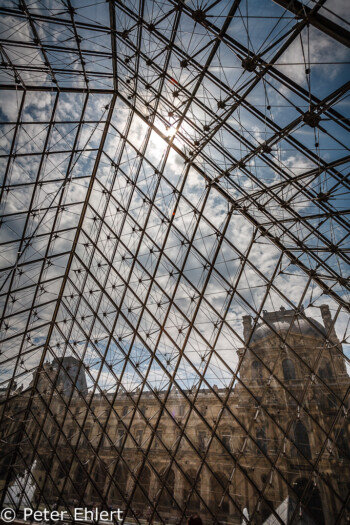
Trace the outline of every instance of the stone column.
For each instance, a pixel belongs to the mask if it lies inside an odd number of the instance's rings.
[[[241,525],[242,521],[241,515],[239,511],[233,501],[236,501],[238,506],[239,506],[239,502],[237,500],[237,495],[235,494],[235,490],[233,484],[231,484],[229,488],[229,493],[231,497],[229,501],[229,509],[230,519],[233,523]]]
[[[207,469],[203,469],[201,474],[200,493],[201,497],[207,505],[208,506],[209,506],[210,500],[210,481],[211,475],[208,471]],[[200,510],[204,512],[207,512],[204,504],[203,501],[200,501]]]
[[[130,473],[129,475],[128,473],[126,483],[126,492],[129,496],[130,495],[134,486],[134,480]]]
[[[179,470],[175,469],[174,491],[174,497],[177,503],[181,508],[183,504],[184,490],[184,480],[183,476]]]
[[[324,304],[320,306],[321,313],[324,325],[326,329],[328,337],[335,343],[339,343],[339,341],[336,334],[334,326],[334,322],[331,315],[330,310],[328,305]]]
[[[247,315],[248,316],[243,316],[243,331],[244,341],[247,342],[248,338],[250,335],[252,327],[252,320],[251,316]]]
[[[89,476],[88,475],[87,482],[87,483],[85,491],[85,495],[84,499],[87,501],[91,501],[92,500],[93,486]],[[91,478],[94,479],[94,474],[89,471]]]
[[[160,487],[159,486],[159,481],[157,477],[153,471],[151,472],[150,483],[149,492],[148,496],[151,502],[152,501],[153,501],[155,497],[156,497]]]

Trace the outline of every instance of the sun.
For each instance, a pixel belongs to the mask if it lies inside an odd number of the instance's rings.
[[[164,150],[167,146],[168,142],[169,141],[174,138],[178,130],[175,124],[170,126],[162,122],[160,124],[159,121],[153,129],[152,137],[151,138],[152,150],[155,150],[159,152]]]

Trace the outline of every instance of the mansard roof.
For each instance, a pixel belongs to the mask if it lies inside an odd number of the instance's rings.
[[[250,342],[256,342],[273,335],[277,332],[279,335],[292,334],[302,336],[315,337],[324,340],[326,333],[324,326],[314,319],[310,317],[306,317],[296,313],[292,310],[283,310],[283,309],[277,312],[263,312],[264,321],[258,325],[253,334]]]

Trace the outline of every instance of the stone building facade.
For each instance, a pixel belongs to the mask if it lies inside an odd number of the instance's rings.
[[[243,329],[246,346],[239,350],[240,370],[232,388],[179,392],[174,389],[155,393],[143,391],[96,394],[89,392],[79,362],[70,357],[63,361],[65,373],[60,370],[58,361],[44,366],[44,372],[36,386],[38,394],[32,401],[32,417],[25,422],[21,418],[22,408],[27,405],[30,390],[13,397],[2,434],[3,459],[0,473],[2,487],[15,484],[12,449],[20,447],[20,454],[16,456],[16,473],[34,486],[32,504],[85,505],[103,505],[122,508],[131,517],[150,518],[154,509],[153,520],[177,523],[193,512],[199,512],[205,521],[240,525],[253,514],[252,522],[271,525],[279,522],[277,516],[286,523],[294,516],[299,515],[298,523],[328,525],[345,500],[350,488],[350,427],[346,406],[340,406],[350,385],[341,346],[335,332],[328,306],[321,306],[323,325],[294,311],[264,312],[264,322],[254,328],[251,317],[243,318]],[[24,497],[20,486],[13,493],[19,504]],[[300,495],[304,504],[296,506]],[[56,382],[59,393],[51,387]],[[69,385],[78,384],[75,390]],[[348,519],[345,513],[343,523]]]

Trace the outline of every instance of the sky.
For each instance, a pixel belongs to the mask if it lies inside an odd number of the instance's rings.
[[[332,114],[316,101],[325,100],[348,80],[349,50],[311,25],[292,39],[296,18],[271,1],[243,1],[229,23],[225,38],[217,42],[215,28],[221,28],[233,3],[223,0],[211,9],[209,3],[186,2],[173,37],[172,32],[178,13],[171,2],[145,1],[142,30],[137,23],[139,4],[131,1],[115,7],[117,64],[114,78],[108,3],[73,2],[73,15],[61,1],[30,2],[29,10],[35,22],[12,12],[17,2],[2,2],[1,35],[5,41],[1,83],[15,88],[1,91],[2,200],[1,205],[1,302],[4,309],[0,383],[5,387],[11,377],[27,387],[38,364],[58,356],[74,355],[83,361],[90,388],[95,382],[100,390],[114,391],[119,379],[124,389],[137,389],[147,377],[146,388],[166,389],[173,380],[182,388],[232,385],[239,372],[237,350],[242,347],[242,316],[262,316],[262,311],[304,307],[305,315],[321,321],[320,304],[328,304],[336,322],[336,329],[348,357],[349,315],[337,300],[348,301],[347,288],[336,281],[349,275],[346,256],[328,251],[329,242],[347,254],[347,216],[319,218],[316,214],[349,210],[348,188],[343,178],[348,169],[346,127],[336,113],[347,118],[350,101],[345,94],[331,101]],[[345,2],[332,2],[332,13],[323,8],[324,14],[344,27]],[[317,128],[299,119],[310,107],[310,102],[322,110]],[[250,72],[241,66],[247,52],[261,60]],[[206,9],[206,27],[195,22],[190,11]],[[308,274],[310,270],[335,293],[329,296]],[[290,250],[302,264],[293,264],[283,250]],[[268,152],[257,152],[264,142],[272,149]],[[300,184],[290,180],[306,173]],[[324,169],[327,164],[338,161],[337,167]],[[73,32],[72,15],[80,38]],[[118,94],[114,101],[112,91],[117,86]],[[59,86],[59,93],[47,90]],[[322,203],[319,196],[330,194]],[[8,161],[10,151],[17,155]],[[200,73],[207,67],[205,79]]]

